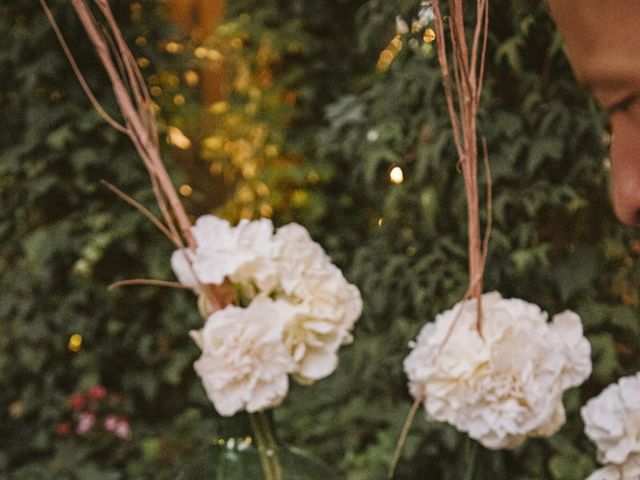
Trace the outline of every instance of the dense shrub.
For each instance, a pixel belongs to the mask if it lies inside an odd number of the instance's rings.
[[[0,23],[0,101],[4,128],[0,132],[0,318],[4,333],[0,338],[0,475],[16,478],[57,478],[157,478],[163,472],[215,462],[210,442],[250,432],[245,417],[221,420],[213,411],[190,367],[198,352],[185,333],[200,323],[189,295],[146,288],[107,292],[105,286],[118,277],[168,278],[169,245],[137,214],[96,183],[103,177],[152,206],[145,173],[127,141],[107,128],[90,108],[61,55],[44,17],[29,1],[3,7]],[[401,363],[421,325],[458,300],[466,288],[465,209],[434,52],[418,35],[403,38],[403,45],[387,69],[376,69],[379,55],[394,37],[395,15],[415,16],[417,1],[246,1],[230,3],[227,21],[210,45],[229,34],[243,38],[237,58],[258,83],[265,43],[273,54],[267,66],[273,80],[260,86],[266,99],[249,120],[274,132],[274,143],[296,161],[261,163],[260,180],[285,196],[297,192],[298,205],[271,198],[275,223],[295,220],[307,226],[364,293],[365,312],[335,374],[311,387],[293,387],[285,403],[274,414],[281,440],[314,453],[350,480],[383,478],[410,402]],[[397,471],[398,479],[583,479],[595,466],[595,451],[584,436],[578,410],[585,401],[621,375],[639,370],[640,239],[613,219],[607,193],[607,129],[598,109],[575,83],[543,4],[529,0],[492,2],[490,51],[479,129],[488,142],[492,168],[494,224],[485,287],[540,304],[552,314],[571,307],[581,314],[593,349],[594,373],[586,385],[567,394],[568,425],[549,440],[530,440],[515,452],[488,452],[446,426],[416,418]],[[68,395],[100,383],[124,396],[134,439],[123,443],[109,437],[59,438],[55,426],[69,417]],[[172,72],[189,60],[159,55],[158,42],[169,34],[151,4],[142,3],[141,21],[131,21],[129,3],[121,2],[119,12],[129,38],[145,37],[148,45],[135,53],[148,57],[157,69]],[[56,10],[101,98],[109,98],[103,73],[94,63],[70,8]],[[236,90],[217,125],[229,139],[233,133],[224,119],[241,112],[252,99]],[[387,176],[392,166],[402,167],[405,182],[394,186]],[[189,123],[184,112],[163,109],[165,120]],[[70,335],[82,334],[82,349],[74,353],[67,348]],[[193,210],[213,209],[206,197],[193,195]],[[205,158],[235,168],[230,155]],[[234,218],[241,214],[226,203],[221,210]],[[301,39],[297,49],[287,48],[293,39]]]

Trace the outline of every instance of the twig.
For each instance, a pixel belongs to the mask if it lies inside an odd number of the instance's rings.
[[[59,28],[45,0],[39,0],[82,87],[94,107],[105,119],[112,126],[129,137],[137,150],[149,175],[157,204],[164,219],[164,223],[132,198],[112,187],[113,191],[139,210],[159,228],[172,242],[178,248],[184,247],[183,237],[193,251],[198,247],[191,230],[191,223],[175,189],[160,155],[157,126],[150,96],[139,68],[133,55],[128,47],[107,0],[93,0],[106,22],[106,28],[102,26],[94,16],[86,0],[71,0],[72,5],[78,16],[111,82],[113,92],[122,114],[125,124],[121,125],[108,115],[96,99],[77,65]],[[236,300],[234,289],[227,284],[217,288],[206,288],[202,285],[202,289],[206,294],[212,305],[221,308]]]
[[[110,116],[102,106],[93,93],[77,64],[74,57],[69,48],[52,13],[45,0],[39,0],[42,7],[46,14],[60,44],[73,70],[76,77],[95,110],[100,114],[102,118],[110,124],[114,128],[122,133],[129,134],[129,130]]]
[[[151,221],[177,248],[181,247],[180,243],[170,231],[167,228],[156,216],[140,203],[136,200],[116,187],[108,181],[101,179],[100,182],[101,183],[119,197],[135,208]]]
[[[387,480],[392,480],[395,473],[395,470],[408,435],[411,426],[416,413],[422,401],[421,396],[420,398],[415,399],[409,411],[395,449],[389,468],[387,476]]]
[[[128,279],[114,282],[108,286],[108,291],[119,287],[126,286],[138,286],[142,285],[147,286],[156,286],[172,288],[179,289],[191,289],[191,287],[182,284],[178,282],[174,282],[161,280],[151,279]]]

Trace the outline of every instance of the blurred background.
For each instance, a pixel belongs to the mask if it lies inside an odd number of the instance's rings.
[[[419,31],[396,37],[396,15],[411,21],[419,9],[418,0],[120,0],[111,2],[156,103],[166,162],[190,214],[211,212],[229,219],[271,217],[277,226],[294,220],[306,226],[361,291],[366,305],[352,345],[342,349],[339,371],[309,388],[293,385],[283,405],[274,411],[278,437],[326,479],[382,480],[410,404],[401,363],[421,325],[462,298],[467,282],[465,201],[430,32]],[[0,479],[259,479],[255,473],[239,474],[240,445],[249,441],[250,425],[246,416],[218,417],[191,367],[199,352],[186,333],[201,324],[191,293],[147,287],[106,290],[114,280],[137,277],[172,279],[169,262],[172,247],[146,219],[98,183],[104,178],[156,211],[145,170],[128,139],[110,128],[89,105],[36,1],[0,0]],[[571,307],[581,315],[593,349],[594,371],[589,381],[566,394],[567,425],[551,439],[530,440],[514,452],[486,452],[447,425],[426,422],[421,412],[416,418],[397,470],[397,479],[584,479],[595,467],[595,449],[582,432],[579,407],[620,376],[640,371],[640,234],[615,222],[608,197],[608,129],[599,110],[574,80],[543,1],[492,0],[487,77],[478,127],[488,143],[493,177],[493,232],[484,288],[540,304],[552,314]],[[108,111],[118,112],[105,76],[68,1],[51,0],[51,6],[84,73]]]

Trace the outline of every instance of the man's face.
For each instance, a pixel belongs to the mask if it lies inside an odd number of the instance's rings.
[[[625,224],[640,227],[640,97],[631,100],[628,104],[615,109],[611,113],[611,121],[613,133],[611,152],[611,185],[614,209],[617,217]]]

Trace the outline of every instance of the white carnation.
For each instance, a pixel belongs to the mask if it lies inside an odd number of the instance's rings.
[[[351,341],[351,331],[362,310],[362,301],[358,288],[348,283],[338,268],[334,266],[320,245],[312,241],[306,229],[294,223],[279,228],[274,239],[276,246],[274,260],[277,269],[280,293],[279,297],[296,306],[297,315],[285,326],[285,341],[296,363],[294,373],[297,379],[303,383],[309,383],[330,375],[337,367],[337,352],[340,346]]]
[[[582,409],[581,414],[585,424],[585,431],[587,435],[596,445],[598,449],[598,460],[604,464],[612,463],[622,465],[634,454],[640,455],[640,373],[633,376],[621,378],[618,383],[610,385],[603,390],[597,397],[590,399]]]
[[[586,480],[636,480],[640,479],[640,454],[633,454],[628,457],[627,461],[620,465],[610,464],[592,473]]]
[[[171,265],[174,273],[179,282],[183,285],[192,288],[196,293],[200,293],[200,286],[192,266],[194,254],[190,249],[183,248],[174,251],[171,258]]]
[[[271,221],[267,219],[262,219],[254,221],[242,220],[236,227],[232,227],[227,221],[211,215],[200,216],[192,229],[197,245],[193,266],[197,278],[204,284],[221,285],[227,277],[234,283],[247,284],[257,284],[258,288],[265,289],[274,288],[273,270],[268,262],[272,246],[273,226]]]
[[[496,292],[482,295],[482,337],[476,329],[477,304],[475,299],[460,302],[452,309],[438,315],[435,321],[424,326],[412,351],[404,363],[412,396],[423,399],[428,418],[450,423],[490,449],[513,448],[521,444],[527,436],[549,436],[556,432],[566,420],[562,400],[563,390],[581,384],[591,373],[590,345],[583,335],[580,319],[575,313],[567,311],[553,317],[553,321],[548,323],[546,314],[536,305],[517,299],[504,299]]]
[[[226,221],[210,215],[201,216],[192,230],[198,246],[195,252],[187,249],[176,250],[172,257],[172,265],[179,280],[198,292],[197,284],[220,284],[228,278],[240,290],[243,301],[256,302],[272,298],[281,304],[286,303],[292,308],[284,325],[283,341],[294,361],[293,375],[302,383],[309,383],[330,375],[337,366],[339,346],[352,341],[351,331],[362,310],[362,301],[359,290],[345,279],[341,271],[333,264],[320,245],[313,241],[305,228],[294,223],[279,228],[274,235],[271,220],[242,221],[234,228]]]
[[[212,314],[207,320],[203,329],[199,331],[192,331],[191,335],[202,350],[202,355],[194,364],[194,368],[202,380],[208,396],[219,413],[224,416],[230,416],[241,410],[255,412],[278,405],[284,398],[288,390],[288,373],[292,370],[293,364],[289,351],[283,341],[285,326],[294,312],[289,304],[268,299],[261,299],[253,302],[246,308],[229,306]]]

